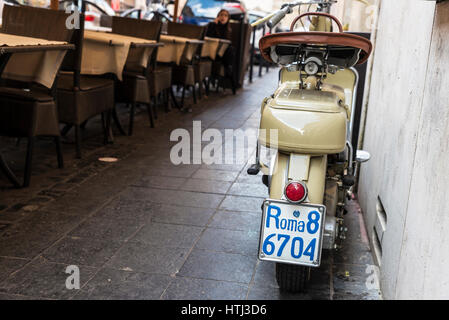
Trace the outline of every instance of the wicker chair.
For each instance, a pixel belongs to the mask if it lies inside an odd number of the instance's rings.
[[[63,132],[66,133],[68,128],[75,127],[76,158],[81,158],[81,127],[87,120],[101,114],[103,119],[104,145],[109,142],[111,119],[114,106],[114,80],[102,77],[81,75],[80,72],[81,68],[84,32],[84,14],[81,14],[80,21],[80,28],[75,30],[73,34],[72,41],[76,46],[76,50],[67,54],[58,76],[57,91],[57,102],[60,122],[68,125]]]
[[[157,48],[154,48],[146,68],[138,68],[131,66],[125,66],[123,81],[118,83],[116,89],[116,100],[131,105],[130,112],[128,134],[132,136],[135,107],[138,103],[147,105],[147,108],[151,127],[154,127],[154,116],[157,116],[155,105],[156,98],[161,92],[164,96],[166,105],[166,112],[169,108],[169,91],[171,87],[171,67],[156,66]],[[162,22],[119,17],[113,17],[112,24],[112,32],[114,33],[152,40],[159,41],[160,34],[162,26]],[[153,97],[154,103],[150,103]]]
[[[174,67],[173,72],[173,80],[174,84],[183,85],[182,99],[181,106],[183,104],[186,88],[192,88],[194,103],[196,103],[196,98],[195,87],[197,83],[199,86],[199,97],[201,98],[202,83],[204,83],[206,89],[206,93],[208,93],[208,89],[207,82],[204,80],[211,78],[212,66],[212,62],[209,60],[200,58],[202,46],[200,44],[192,60],[187,60],[183,59],[182,65]],[[167,34],[177,36],[193,39],[203,40],[205,35],[206,28],[193,25],[169,22],[167,28]]]
[[[53,137],[56,145],[58,167],[63,168],[63,157],[61,149],[60,135],[58,121],[58,112],[55,100],[55,87],[47,88],[37,83],[17,81],[2,79],[2,85],[0,89],[0,135],[28,139],[28,143],[24,176],[23,187],[29,187],[31,175],[35,137],[46,136]],[[69,42],[74,31],[66,29],[65,22],[68,16],[64,12],[31,7],[5,5],[3,9],[2,24],[2,32],[15,35],[34,37],[43,39]]]

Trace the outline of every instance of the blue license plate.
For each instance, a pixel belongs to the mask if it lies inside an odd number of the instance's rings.
[[[319,267],[321,258],[322,239],[326,207],[323,205],[301,204],[293,204],[286,201],[268,199],[264,201],[259,251],[259,259],[315,267]]]

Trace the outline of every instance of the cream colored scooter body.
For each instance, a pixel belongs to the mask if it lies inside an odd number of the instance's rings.
[[[308,15],[310,24],[309,29],[310,33],[300,31],[290,34],[271,35],[262,38],[260,46],[265,59],[283,66],[280,73],[280,82],[277,91],[262,103],[260,128],[256,158],[258,162],[247,170],[249,174],[257,174],[261,169],[264,174],[263,181],[269,188],[269,197],[275,203],[279,200],[287,200],[298,205],[293,213],[293,217],[298,217],[304,207],[327,207],[323,223],[319,250],[338,248],[337,240],[345,238],[341,226],[343,222],[344,204],[350,188],[354,184],[353,167],[353,150],[349,137],[352,137],[352,112],[358,81],[357,72],[350,67],[366,58],[371,51],[371,45],[362,39],[344,34],[342,24],[334,17],[329,15],[330,7],[335,0],[319,0],[317,13],[305,13],[295,19],[290,29],[294,31],[295,23]],[[280,288],[293,291],[302,291],[310,276],[310,265],[306,262],[296,263],[301,267],[289,266],[280,259],[267,259],[265,254],[271,245],[274,251],[274,244],[270,242],[276,233],[267,236],[263,233],[269,226],[262,228],[260,243],[260,259],[276,261],[276,277]],[[285,189],[292,180],[306,185],[306,197],[297,202],[286,198]],[[281,10],[271,15],[270,24],[279,22],[293,7],[303,4],[303,2],[283,5]],[[267,159],[263,146],[277,150],[272,159]],[[272,218],[274,213],[270,207],[264,206],[264,220]],[[331,19],[339,26],[339,34],[331,34],[333,31]],[[277,216],[281,215],[281,209],[277,208]],[[302,23],[303,30],[308,28]],[[349,69],[337,70],[344,67]],[[282,254],[279,250],[278,257]]]
[[[285,152],[290,152],[306,154],[330,154],[342,152],[344,150],[346,141],[346,123],[348,119],[348,114],[343,101],[333,92],[300,89],[290,83],[283,83],[274,98],[270,99],[263,109],[262,114],[260,129],[267,131],[266,138],[261,134],[259,140],[261,144],[269,146],[269,142],[271,139],[270,133],[272,129],[277,129],[278,139],[278,150]]]
[[[333,75],[329,74],[323,85],[322,90],[299,90],[299,73],[288,71],[285,67],[280,74],[280,84],[272,98],[265,99],[261,108],[261,121],[260,128],[266,131],[258,137],[260,144],[269,147],[277,147],[270,145],[270,129],[278,129],[278,152],[270,168],[265,167],[261,163],[262,171],[271,177],[270,188],[270,199],[282,199],[285,186],[289,180],[303,181],[307,184],[308,196],[306,202],[317,204],[324,204],[324,196],[326,187],[327,161],[327,155],[341,153],[345,149],[348,125],[351,115],[354,93],[357,82],[357,75],[353,69],[342,69]],[[328,215],[335,216],[335,212],[327,211]]]

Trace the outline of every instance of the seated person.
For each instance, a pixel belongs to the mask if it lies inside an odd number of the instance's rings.
[[[230,15],[228,11],[224,9],[221,9],[218,14],[215,20],[209,23],[207,27],[206,36],[211,37],[224,39],[231,40],[232,31],[229,23]],[[232,66],[234,59],[234,48],[231,46],[229,46],[222,57],[222,61],[225,68],[226,76],[232,76]]]

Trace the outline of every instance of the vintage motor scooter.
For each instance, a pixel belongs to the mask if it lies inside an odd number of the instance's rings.
[[[280,65],[279,85],[275,93],[264,99],[261,108],[261,117],[255,163],[248,170],[248,174],[255,175],[262,171],[263,175],[262,181],[268,187],[269,197],[264,202],[260,238],[259,259],[276,262],[276,277],[281,290],[300,292],[304,290],[309,279],[311,268],[320,267],[322,249],[335,249],[343,235],[343,221],[345,201],[351,193],[355,181],[354,168],[356,161],[363,162],[369,160],[369,153],[359,150],[355,156],[350,141],[358,76],[354,66],[366,62],[372,50],[372,43],[364,38],[343,32],[342,26],[338,19],[328,13],[335,0],[313,0],[284,4],[280,10],[254,23],[253,26],[268,21],[268,26],[273,27],[297,6],[317,4],[317,11],[299,15],[293,22],[289,32],[271,34],[261,38],[259,46],[264,59]],[[303,31],[293,32],[296,22],[301,22]],[[335,33],[333,23],[339,28]]]

